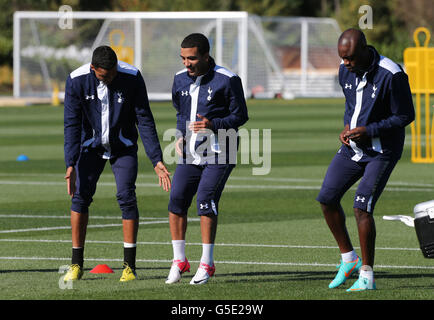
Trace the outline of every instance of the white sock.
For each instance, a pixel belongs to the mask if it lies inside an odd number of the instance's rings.
[[[370,266],[366,265],[363,265],[360,270],[360,276],[367,278],[372,282],[374,281],[374,274],[373,270]]]
[[[204,243],[202,245],[202,253],[201,262],[211,266],[213,265],[213,254],[214,244],[210,244]]]
[[[130,243],[124,242],[124,248],[133,248],[137,247],[136,243]]]
[[[173,253],[174,259],[175,260],[185,261],[185,240],[172,240]]]
[[[355,261],[357,259],[357,255],[355,251],[356,250],[352,250],[352,251],[345,253],[341,253],[342,261],[346,263]]]

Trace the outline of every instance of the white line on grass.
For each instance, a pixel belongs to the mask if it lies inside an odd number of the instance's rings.
[[[0,218],[25,218],[46,219],[70,219],[70,215],[35,215],[13,214],[0,214]],[[92,215],[88,218],[90,219],[94,219],[113,220],[119,220],[123,218],[120,215],[118,216],[96,216]],[[139,217],[139,220],[160,220],[165,219],[167,218],[159,217]]]
[[[2,230],[1,229],[0,234],[5,233],[13,233],[28,232],[41,231],[60,230],[69,229],[72,227],[68,226],[57,226],[55,227],[48,227],[30,228],[24,229],[6,230]],[[115,227],[119,227],[123,225],[121,224],[104,224],[102,225],[89,225],[86,227],[91,228],[96,228]],[[167,223],[168,223],[168,220],[163,221],[157,221],[139,222],[140,225]]]
[[[322,179],[296,178],[274,177],[266,177],[260,176],[250,177],[230,176],[229,181],[235,180],[242,181],[255,181],[260,182],[264,181],[277,182],[299,182],[322,183]],[[36,173],[0,173],[0,176],[8,177],[58,177],[63,180],[64,174],[37,173]],[[386,184],[389,186],[402,186],[421,187],[434,188],[434,184],[430,183],[418,183],[412,182],[394,181],[390,181]],[[138,174],[138,179],[145,178],[155,179],[155,175],[151,174]],[[102,174],[101,177],[112,178],[114,174],[107,173],[109,174]],[[59,182],[55,182],[55,183],[64,185],[64,183]],[[19,184],[19,182],[16,183]]]
[[[268,265],[281,266],[320,267],[329,267],[336,266],[336,264],[314,263],[303,263],[281,262],[273,262],[251,261],[215,261],[215,263],[220,264],[227,264],[250,265]],[[0,260],[36,260],[61,261],[70,260],[70,258],[54,257],[0,257]],[[407,266],[385,265],[376,265],[376,268],[399,269],[434,269],[434,266]],[[85,258],[85,261],[112,262],[122,262],[123,259],[94,258]],[[136,262],[153,263],[169,263],[173,260],[160,260],[154,259],[150,260],[146,259],[137,259]],[[191,260],[190,262],[195,263],[199,263],[199,261],[195,261]]]
[[[299,245],[273,244],[246,244],[240,243],[236,244],[230,243],[215,243],[216,246],[240,247],[273,248],[305,249],[338,249],[337,246]],[[31,242],[54,243],[70,243],[70,240],[44,239],[0,239],[0,242]],[[123,241],[97,240],[87,240],[86,243],[103,244],[123,244]],[[385,250],[410,251],[419,251],[419,248],[409,248],[377,247],[376,250]],[[172,245],[172,242],[140,242],[140,241],[136,243],[139,245]],[[186,243],[186,245],[197,246],[202,246],[202,243]],[[355,249],[359,249],[357,246]]]
[[[1,182],[0,180],[0,185],[30,185],[49,186],[65,186],[65,182],[43,181],[14,181],[2,180]],[[156,183],[137,183],[136,186],[139,187],[156,187],[160,188],[160,186]],[[98,186],[103,186],[116,187],[116,183],[114,182],[100,182],[99,181]]]
[[[285,185],[230,185],[230,184],[225,187],[231,189],[237,189],[246,190],[250,189],[269,190],[318,190],[322,187],[320,185],[314,186],[307,186]],[[52,182],[44,181],[46,182],[32,181],[4,181],[0,181],[0,185],[24,185],[57,186],[65,185],[63,182]],[[384,191],[399,192],[434,192],[434,188],[414,188],[392,187],[386,187]],[[136,186],[139,187],[151,187],[160,188],[159,184],[153,183],[137,183]],[[114,187],[117,185],[113,182],[99,182],[98,185],[101,186],[107,186]],[[353,187],[352,190],[357,188]]]

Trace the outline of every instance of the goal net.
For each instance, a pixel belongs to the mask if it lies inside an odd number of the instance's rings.
[[[300,97],[329,97],[342,96],[342,92],[338,82],[338,70],[341,60],[338,55],[337,50],[337,44],[341,31],[336,20],[328,18],[284,17],[262,17],[261,20],[263,27],[265,39],[275,54],[278,65],[283,75],[285,88],[295,96]]]
[[[67,16],[61,12],[41,12],[19,11],[14,13],[14,97],[51,97],[55,91],[62,99],[66,79],[70,72],[84,64],[90,62],[93,49],[101,45],[109,45],[117,52],[118,59],[134,65],[141,71],[146,83],[150,100],[170,100],[173,75],[184,67],[180,58],[180,44],[185,36],[194,32],[204,33],[210,41],[211,53],[218,65],[224,66],[241,77],[245,91],[246,97],[269,98],[280,96],[287,98],[298,96],[318,95],[327,96],[334,95],[330,88],[333,88],[338,64],[336,52],[330,52],[329,46],[336,47],[337,31],[332,28],[327,29],[323,22],[315,24],[302,18],[267,18],[248,15],[244,12],[72,12]],[[314,61],[334,61],[325,69],[313,63],[312,54],[322,55]],[[315,86],[314,82],[325,74],[327,85]],[[299,61],[288,65],[288,57],[293,58],[292,62]],[[316,91],[310,90],[314,86]]]

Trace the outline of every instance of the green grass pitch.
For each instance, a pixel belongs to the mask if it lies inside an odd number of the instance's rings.
[[[137,257],[138,281],[119,283],[123,258],[121,216],[115,197],[115,186],[109,163],[105,168],[91,207],[85,252],[85,273],[83,279],[74,283],[72,289],[59,287],[60,268],[70,263],[71,247],[69,223],[69,199],[63,177],[65,172],[63,157],[63,108],[47,106],[16,108],[0,108],[0,274],[1,300],[71,300],[75,299],[206,300],[432,300],[434,296],[434,261],[423,258],[414,229],[396,221],[384,221],[381,216],[398,214],[413,215],[414,205],[434,198],[433,164],[413,164],[410,160],[410,132],[409,127],[404,153],[376,207],[377,243],[375,272],[378,291],[373,292],[349,293],[345,291],[356,279],[349,281],[341,288],[332,290],[327,288],[336,271],[335,266],[340,260],[339,252],[315,199],[328,165],[339,146],[338,135],[342,128],[344,101],[340,99],[297,99],[292,101],[276,100],[248,100],[250,119],[244,129],[271,129],[272,143],[271,172],[266,176],[252,175],[252,169],[260,164],[238,164],[228,182],[220,203],[220,212],[215,251],[216,275],[207,285],[198,287],[187,284],[196,270],[201,253],[199,224],[194,206],[190,209],[186,253],[192,265],[192,272],[185,274],[180,283],[169,286],[164,283],[170,267],[172,255],[167,214],[168,194],[159,188],[150,163],[140,145],[139,176],[137,182],[137,193],[141,219]],[[169,103],[151,103],[163,149],[170,143],[162,139],[164,131],[175,126],[175,112]],[[357,251],[359,245],[355,222],[352,211],[353,188],[343,199],[350,234]],[[113,274],[93,274],[88,272],[98,264],[107,264],[114,270]],[[19,154],[26,154],[30,161],[15,161]],[[173,175],[175,167],[171,164],[170,169]]]

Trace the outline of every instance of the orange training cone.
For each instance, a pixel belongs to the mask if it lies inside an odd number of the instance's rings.
[[[104,264],[100,264],[98,265],[89,272],[91,273],[114,273],[114,272],[108,265]]]

